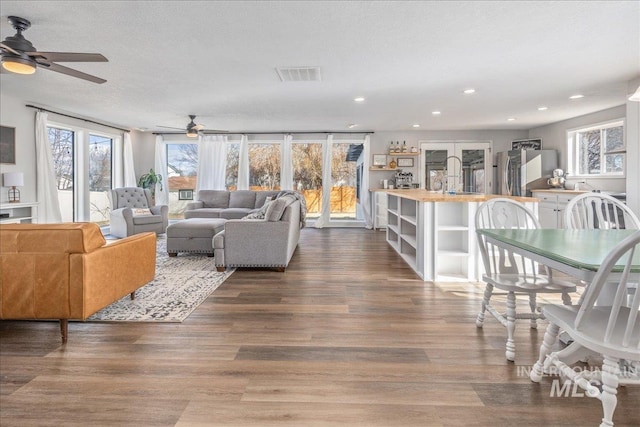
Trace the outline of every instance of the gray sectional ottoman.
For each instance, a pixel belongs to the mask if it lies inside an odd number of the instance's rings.
[[[214,235],[224,230],[224,225],[227,220],[222,218],[192,218],[170,224],[167,228],[166,232],[167,240],[167,252],[170,257],[177,256],[177,252],[202,253],[213,257],[214,253],[212,240]]]

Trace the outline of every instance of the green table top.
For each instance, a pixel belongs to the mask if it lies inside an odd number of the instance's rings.
[[[578,269],[596,271],[604,259],[615,246],[627,237],[633,234],[639,230],[582,230],[560,229],[515,230],[509,229],[477,229],[478,233],[521,249],[537,254]],[[634,256],[632,272],[640,272],[640,251],[636,251]]]

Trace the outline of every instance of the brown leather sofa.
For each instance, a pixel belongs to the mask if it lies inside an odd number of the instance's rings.
[[[155,275],[156,249],[156,234],[151,232],[139,234],[107,244],[98,226],[92,223],[63,223],[59,224],[14,224],[0,225],[0,319],[59,319],[63,344],[67,339],[67,323],[68,319],[83,320],[110,304],[129,294],[134,297],[135,290],[152,280]]]

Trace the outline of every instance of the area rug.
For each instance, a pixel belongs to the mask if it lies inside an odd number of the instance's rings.
[[[169,257],[166,251],[166,237],[159,235],[157,245],[156,272],[154,280],[136,291],[136,296],[134,301],[127,296],[99,311],[87,319],[87,321],[120,321],[143,322],[182,322],[218,287],[233,273],[234,269],[223,272],[216,272],[213,258],[203,255],[181,253],[176,257]]]

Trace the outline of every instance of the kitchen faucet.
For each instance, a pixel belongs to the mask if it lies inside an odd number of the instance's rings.
[[[458,160],[459,164],[460,164],[459,173],[458,175],[455,175],[455,167],[454,165],[454,171],[453,169],[454,175],[450,175],[454,178],[458,178],[461,191],[463,190],[462,172],[463,166],[462,161],[458,156],[452,155],[453,156],[448,156],[445,160],[445,176],[447,179],[447,188],[448,186],[448,180],[449,174],[448,176],[446,165],[448,164],[448,160],[452,158]],[[453,192],[457,191],[457,189],[455,181],[454,180],[454,185]]]

